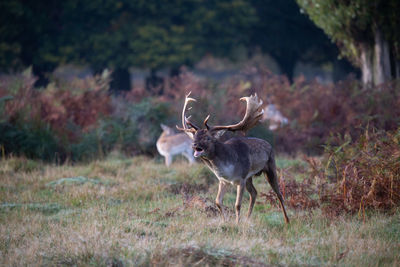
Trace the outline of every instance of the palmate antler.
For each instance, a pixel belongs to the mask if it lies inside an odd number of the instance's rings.
[[[230,125],[222,126],[218,126],[208,127],[207,123],[209,116],[206,118],[205,123],[206,127],[210,129],[210,131],[222,131],[220,130],[239,131],[246,132],[256,125],[262,117],[264,111],[261,107],[264,101],[258,98],[257,94],[253,95],[248,97],[243,97],[239,99],[242,101],[246,101],[247,105],[246,106],[246,110],[245,114],[243,118],[239,123]]]
[[[208,131],[220,136],[226,131],[239,131],[246,132],[250,129],[256,125],[261,118],[264,112],[262,108],[263,101],[255,94],[255,95],[240,98],[241,101],[246,101],[246,110],[245,114],[243,118],[239,123],[231,125],[221,126],[223,125],[213,126],[209,126],[208,122],[210,115],[206,117],[203,123]],[[182,128],[176,127],[180,130],[185,132],[193,139],[196,132],[199,128],[190,121],[190,116],[186,118],[186,111],[188,103],[192,101],[197,101],[194,99],[189,97],[191,93],[188,93],[185,98],[185,101],[182,112]]]

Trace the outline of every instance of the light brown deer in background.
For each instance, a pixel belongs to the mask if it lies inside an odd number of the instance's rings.
[[[289,120],[277,109],[275,104],[268,104],[263,110],[264,112],[261,121],[268,121],[269,123],[269,128],[272,132],[273,131],[283,126],[288,124]]]
[[[177,133],[171,128],[163,124],[160,124],[163,131],[161,135],[158,139],[156,144],[158,152],[165,157],[165,162],[166,166],[170,166],[175,155],[181,154],[186,157],[189,161],[189,163],[193,163],[195,160],[193,156],[192,141],[186,134],[182,133]]]
[[[257,196],[257,192],[252,181],[254,175],[257,176],[264,173],[269,183],[279,199],[285,222],[289,224],[289,219],[286,212],[282,195],[279,188],[278,177],[276,172],[275,157],[271,145],[267,142],[261,139],[248,137],[235,137],[223,142],[218,139],[227,131],[240,131],[245,132],[251,128],[259,121],[263,114],[261,107],[262,101],[255,95],[239,99],[247,102],[247,107],[244,117],[239,123],[225,126],[214,126],[212,127],[208,125],[209,115],[204,121],[205,128],[201,129],[190,121],[185,115],[187,106],[190,101],[195,101],[195,99],[189,97],[190,93],[186,96],[182,114],[182,128],[178,128],[186,133],[193,141],[194,156],[199,158],[212,170],[219,180],[219,187],[216,199],[216,204],[222,214],[224,213],[222,209],[223,199],[228,184],[236,185],[237,189],[237,193],[235,206],[236,214],[236,222],[239,223],[241,204],[245,187],[250,194],[250,203],[247,217],[250,217]]]

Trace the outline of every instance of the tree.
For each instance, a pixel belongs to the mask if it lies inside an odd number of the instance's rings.
[[[69,38],[73,39],[73,47],[69,56],[69,61],[84,64],[88,64],[95,73],[100,73],[107,68],[112,70],[112,80],[110,86],[111,90],[116,91],[126,91],[131,89],[131,85],[129,69],[132,65],[132,52],[129,48],[129,42],[132,38],[132,29],[139,17],[138,9],[132,8],[131,1],[95,0],[91,1],[69,0],[65,7],[65,33]]]
[[[152,77],[149,82],[155,82],[160,79],[154,75],[158,69],[169,67],[172,74],[176,74],[180,66],[184,65],[191,66],[202,57],[207,54],[212,54],[216,56],[227,56],[231,54],[234,48],[240,45],[248,45],[249,39],[247,33],[257,20],[252,6],[244,0],[210,0],[205,2],[190,0],[177,0],[173,1],[144,1],[141,7],[142,18],[135,26],[132,40],[129,45],[134,54],[134,66],[151,69]]]
[[[354,0],[350,1],[344,0],[297,0],[298,3],[314,22],[318,26],[323,29],[328,36],[338,45],[342,55],[350,59],[353,64],[361,68],[362,74],[362,79],[365,84],[372,83],[377,85],[387,81],[392,78],[400,78],[400,18],[398,15],[400,12],[400,2],[397,0]]]
[[[260,46],[263,52],[270,54],[276,61],[283,73],[287,75],[290,80],[292,80],[295,66],[298,61],[305,61],[319,63],[330,61],[335,61],[338,53],[336,48],[322,31],[315,26],[304,14],[300,13],[299,7],[294,0],[283,0],[279,1],[267,0],[263,1],[255,0],[251,0],[252,4],[256,9],[259,20],[257,24],[252,28],[251,35],[251,39],[252,45]]]
[[[50,0],[44,1],[0,1],[0,70],[19,70],[27,66],[32,65],[34,74],[39,78],[36,84],[41,85],[46,84],[45,72],[54,70],[55,66],[65,61],[64,51],[65,47],[59,34],[61,30],[61,23],[59,19],[60,10],[59,3]]]
[[[0,55],[3,60],[0,63],[3,70],[14,69],[33,64],[34,74],[40,77],[40,85],[47,84],[43,73],[52,71],[57,65],[68,62],[87,64],[96,72],[101,72],[105,67],[113,70],[112,88],[130,90],[129,68],[133,66],[150,69],[153,74],[159,69],[167,67],[177,70],[182,64],[191,65],[206,53],[221,55],[229,54],[233,46],[245,43],[247,37],[245,33],[255,20],[254,10],[250,4],[244,0],[211,0],[206,2],[195,0],[150,1],[142,0],[133,1],[125,0],[93,0],[89,1],[71,0],[58,3],[48,0],[12,0],[0,2]]]

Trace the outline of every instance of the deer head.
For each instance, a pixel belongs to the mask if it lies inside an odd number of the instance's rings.
[[[165,134],[166,136],[167,134],[167,136],[176,134],[174,130],[172,129],[174,128],[168,127],[168,126],[161,123],[160,126]]]
[[[194,157],[204,157],[208,158],[211,157],[214,151],[214,145],[219,138],[227,131],[240,131],[244,133],[256,125],[256,124],[261,118],[263,114],[261,107],[263,103],[261,99],[258,98],[257,94],[247,97],[240,98],[240,100],[246,102],[246,111],[242,120],[236,124],[228,125],[209,126],[208,123],[210,116],[209,114],[203,122],[204,128],[200,128],[190,121],[190,116],[186,117],[186,109],[192,109],[187,107],[188,103],[196,100],[190,97],[190,92],[185,98],[184,106],[182,112],[182,128],[177,129],[184,131],[193,141]]]

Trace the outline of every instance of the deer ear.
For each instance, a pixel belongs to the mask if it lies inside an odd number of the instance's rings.
[[[169,127],[161,123],[160,126],[164,131],[168,130],[169,128]]]
[[[190,132],[186,132],[186,133],[189,137],[190,139],[194,140],[194,133]]]
[[[224,134],[226,132],[225,128],[224,130],[213,131],[212,134],[213,137],[217,139],[221,138]]]

